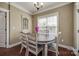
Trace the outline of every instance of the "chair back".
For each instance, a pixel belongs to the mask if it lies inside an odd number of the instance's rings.
[[[21,43],[26,47],[28,45],[28,41],[27,34],[23,33],[21,33]]]
[[[38,48],[37,50],[37,44],[36,35],[30,34],[28,36],[28,50],[34,54],[36,55],[37,53]]]

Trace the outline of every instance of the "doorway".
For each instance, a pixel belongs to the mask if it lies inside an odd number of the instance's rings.
[[[6,12],[2,11],[0,11],[0,47],[6,47],[7,43],[7,20],[6,16],[7,16]]]

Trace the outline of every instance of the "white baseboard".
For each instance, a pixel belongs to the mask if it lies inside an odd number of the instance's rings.
[[[66,46],[66,45],[59,44],[59,46],[65,48],[69,50],[72,50],[76,56],[78,56],[78,52],[77,51],[74,47],[70,46]]]
[[[74,47],[65,45],[61,44],[58,44],[59,47],[61,47],[65,48],[69,50],[72,50],[73,48]],[[54,43],[55,45],[57,44],[55,43]]]
[[[17,42],[17,43],[9,45],[8,49],[9,48],[12,48],[13,47],[21,44],[21,42]]]
[[[76,56],[79,56],[78,51],[74,48],[73,47],[73,51]]]
[[[64,44],[59,44],[59,46],[65,48],[69,50],[73,50],[73,47],[72,46],[62,45]]]

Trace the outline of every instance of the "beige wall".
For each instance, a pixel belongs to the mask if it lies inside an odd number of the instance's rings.
[[[34,33],[34,27],[36,23],[37,17],[40,16],[52,13],[59,12],[59,29],[62,33],[62,37],[64,41],[62,43],[60,39],[60,42],[61,44],[73,46],[73,2],[72,4],[66,5],[59,8],[53,9],[42,13],[38,14],[32,16],[32,26],[31,25],[31,16],[28,14],[12,6],[11,7],[10,21],[10,44],[13,44],[21,40],[18,39],[19,34],[21,30],[21,16],[23,15],[27,17],[28,17],[29,21],[29,31],[31,31],[31,27],[32,28]],[[0,8],[3,8],[8,9],[8,5],[1,2],[0,4]],[[15,27],[14,31],[13,28],[13,27]]]
[[[63,32],[62,33],[62,37],[64,41],[62,43],[62,40],[60,40],[60,43],[66,45],[73,46],[73,3],[66,5],[58,8],[47,11],[42,13],[38,14],[32,16],[33,20],[32,23],[33,21],[32,25],[33,23],[33,33],[34,31],[34,27],[37,21],[37,17],[40,16],[52,13],[58,12],[59,14],[59,31]]]
[[[25,12],[24,12],[13,6],[11,6],[10,17],[10,44],[13,44],[19,42],[21,40],[18,39],[21,31],[21,16],[27,17],[29,21],[28,20],[29,25],[29,29],[26,31],[28,31],[32,32],[31,28],[32,30],[32,26],[30,25],[32,25],[31,20],[31,15],[30,15]],[[8,9],[8,5],[4,3],[0,3],[0,8],[3,8]]]

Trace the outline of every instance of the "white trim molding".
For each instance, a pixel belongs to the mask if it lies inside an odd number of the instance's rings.
[[[32,15],[32,13],[20,6],[14,3],[10,3],[10,4],[23,11],[31,15]]]
[[[63,3],[52,7],[50,7],[46,9],[38,11],[33,13],[27,10],[19,5],[15,3],[11,2],[11,5],[14,6],[19,9],[31,15],[38,14],[49,10],[53,9],[64,6],[65,5],[72,3],[72,2]],[[5,2],[5,3],[9,4],[6,2]]]
[[[10,2],[10,6],[11,5],[27,13],[31,15],[32,15],[32,13],[20,6],[13,2]],[[8,2],[4,2],[7,3],[8,5]]]
[[[21,42],[17,42],[17,43],[12,44],[7,47],[10,48],[11,48],[21,44]]]
[[[70,4],[72,2],[68,2],[66,3],[60,4],[49,8],[39,11],[38,11],[34,13],[33,12],[33,16],[35,14],[37,14],[50,10],[61,7],[65,5]]]
[[[78,55],[79,57],[78,52],[74,47],[61,44],[58,44],[59,47],[61,47],[65,48],[69,50],[72,50],[77,57]],[[55,45],[57,44],[55,43],[54,43]]]
[[[5,9],[0,7],[0,10],[5,12],[9,12],[9,10]]]
[[[73,50],[73,47],[72,46],[62,45],[64,44],[59,44],[59,46],[65,48],[69,50]]]
[[[78,51],[79,50],[77,50],[74,48],[73,47],[73,51],[76,56],[79,56]]]
[[[59,46],[65,48],[69,50],[72,50],[76,56],[78,56],[78,52],[77,51],[74,47],[61,44],[59,44]]]

